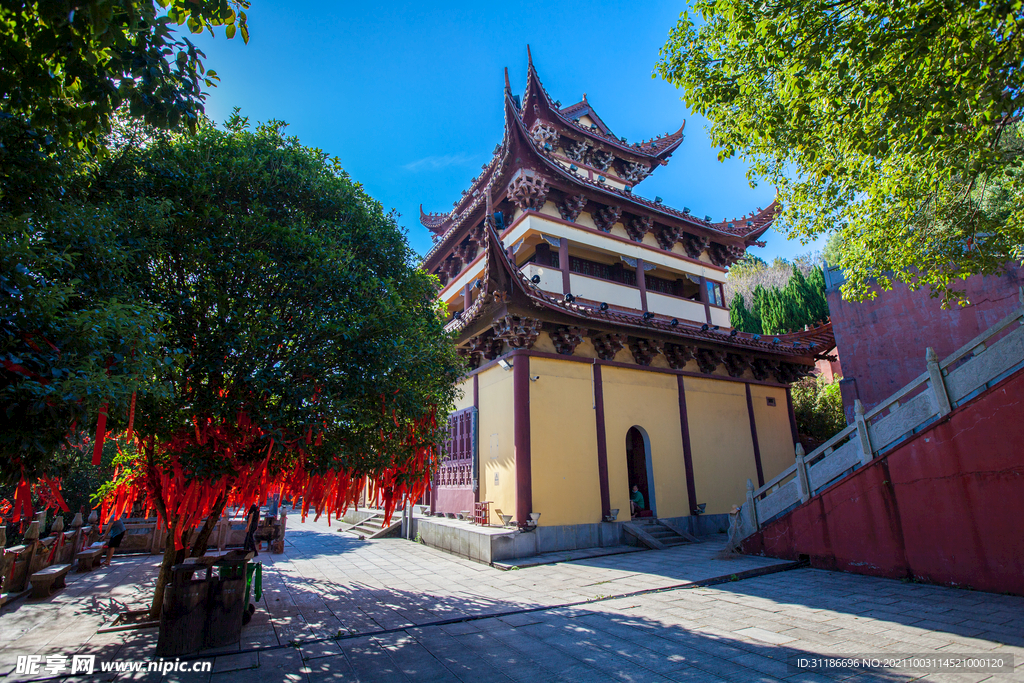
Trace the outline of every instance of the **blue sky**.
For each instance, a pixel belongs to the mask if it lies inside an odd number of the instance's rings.
[[[270,2],[255,0],[249,14],[250,44],[207,35],[192,37],[222,79],[207,99],[207,115],[222,123],[236,105],[254,122],[280,118],[305,145],[319,147],[340,159],[345,169],[388,209],[396,208],[414,249],[424,254],[431,245],[429,233],[419,224],[417,208],[446,213],[501,140],[503,125],[503,68],[507,66],[515,93],[525,88],[528,43],[538,72],[550,95],[568,106],[584,94],[614,132],[633,141],[676,130],[685,118],[687,137],[668,163],[636,188],[644,197],[662,196],[667,204],[718,220],[737,216],[771,203],[775,189],[763,184],[752,190],[745,177],[746,166],[737,161],[719,162],[705,132],[706,122],[688,111],[675,87],[651,76],[660,50],[684,6],[679,2],[503,3],[426,3]],[[814,249],[770,230],[766,248],[751,250],[763,258],[788,257]]]

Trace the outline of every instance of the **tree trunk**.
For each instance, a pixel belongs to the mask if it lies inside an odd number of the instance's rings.
[[[171,575],[171,568],[176,562],[178,553],[175,548],[175,531],[173,527],[166,533],[165,547],[163,558],[158,576],[153,599],[150,611],[150,619],[158,619],[162,610],[163,598],[166,584],[170,581]]]
[[[150,610],[150,619],[159,619],[162,609],[165,587],[171,577],[171,568],[185,559],[189,529],[184,529],[182,541],[184,549],[180,551],[176,549],[176,524],[168,517],[166,507],[162,498],[162,491],[156,488],[155,502],[162,519],[168,527],[165,542],[165,548]],[[146,450],[147,466],[151,475],[154,470],[154,438],[150,437]]]
[[[227,501],[226,492],[217,498],[197,537],[190,554],[191,557],[200,557],[206,552],[209,540],[217,524],[221,517]]]

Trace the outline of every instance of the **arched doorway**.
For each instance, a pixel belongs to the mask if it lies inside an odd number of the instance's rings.
[[[625,441],[629,492],[632,493],[632,488],[635,484],[643,495],[646,510],[656,516],[656,503],[652,469],[649,438],[642,428],[635,426],[628,430]]]

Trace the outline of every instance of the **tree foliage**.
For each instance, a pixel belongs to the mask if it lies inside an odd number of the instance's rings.
[[[727,290],[730,295],[730,325],[741,331],[756,334],[776,334],[800,330],[806,326],[827,320],[829,316],[823,272],[820,266],[809,266],[805,260],[796,263],[780,260],[770,266],[760,259],[744,263],[738,272],[730,268]],[[744,291],[751,300],[748,306]]]
[[[793,385],[792,390],[793,405],[798,431],[820,442],[826,441],[847,426],[838,381],[828,382],[821,375],[808,377]]]
[[[246,1],[210,0],[99,0],[85,4],[63,0],[42,2],[21,0],[0,5],[0,54],[4,55],[0,76],[0,113],[26,122],[42,141],[73,146],[96,143],[110,128],[111,116],[124,104],[131,114],[158,128],[172,128],[183,120],[194,126],[202,112],[203,86],[212,86],[218,77],[203,67],[203,54],[186,38],[177,38],[172,26],[185,25],[193,34],[223,26],[229,39],[239,30],[247,43]]]
[[[845,299],[871,297],[871,277],[884,289],[895,279],[953,296],[957,278],[998,272],[1009,259],[1020,259],[1024,236],[1024,187],[1019,120],[1024,109],[1021,63],[1024,58],[1023,10],[1020,2],[966,3],[950,0],[896,3],[873,0],[698,0],[681,18],[664,47],[658,69],[662,76],[684,90],[686,104],[711,121],[710,135],[722,158],[740,156],[751,163],[750,180],[765,179],[777,186],[784,213],[781,223],[793,234],[809,238],[838,229],[844,245],[838,264],[846,271]]]
[[[414,265],[415,256],[393,218],[342,170],[338,160],[283,135],[284,124],[274,121],[251,130],[237,114],[223,131],[203,122],[194,135],[171,135],[125,151],[101,167],[95,183],[95,199],[108,201],[127,235],[142,245],[147,265],[138,273],[142,297],[167,315],[161,330],[181,355],[158,369],[154,381],[169,388],[168,397],[150,395],[140,402],[135,426],[140,437],[119,462],[120,474],[104,491],[103,517],[110,518],[140,502],[153,509],[170,532],[164,562],[165,570],[187,549],[190,530],[207,518],[216,519],[226,503],[247,505],[283,488],[316,512],[339,513],[361,493],[365,480],[374,481],[387,514],[403,499],[417,499],[429,479],[442,433],[439,423],[452,407],[462,363],[443,328],[434,278]]]
[[[759,316],[755,315],[747,308],[742,294],[736,294],[730,304],[730,326],[738,330],[755,334],[762,334],[761,321]]]
[[[162,361],[170,359],[157,330],[161,316],[153,307],[134,301],[130,272],[137,268],[132,252],[119,243],[108,212],[100,208],[73,203],[48,207],[32,216],[0,216],[0,429],[0,486],[59,474],[56,452],[67,446],[77,446],[95,420],[101,405],[107,404],[113,427],[124,420],[133,392],[162,394],[163,388],[148,381]]]
[[[217,74],[204,69],[203,55],[188,39],[176,37],[171,27],[184,24],[194,33],[223,26],[229,39],[239,30],[247,41],[246,0],[99,0],[84,4],[58,0],[54,2],[4,2],[0,9],[0,262],[0,485],[19,482],[16,516],[29,509],[28,481],[60,475],[60,453],[71,443],[79,447],[105,405],[112,427],[124,426],[133,394],[160,396],[167,386],[153,383],[155,366],[173,362],[160,334],[161,312],[139,297],[137,272],[141,263],[137,243],[125,235],[107,202],[85,197],[90,166],[110,148],[126,141],[110,134],[116,110],[161,129],[196,123],[202,114],[203,85],[213,86]],[[139,135],[137,124],[129,137]]]

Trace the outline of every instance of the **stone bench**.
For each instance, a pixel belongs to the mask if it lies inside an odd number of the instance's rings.
[[[95,568],[98,560],[102,557],[104,550],[104,542],[97,542],[84,550],[76,554],[75,557],[78,561],[78,572],[85,572],[90,571]]]
[[[39,599],[52,595],[55,591],[65,587],[65,577],[72,567],[71,563],[66,565],[52,565],[32,574],[30,580],[32,587],[32,598]]]

